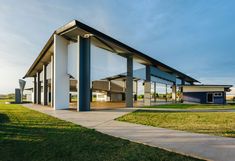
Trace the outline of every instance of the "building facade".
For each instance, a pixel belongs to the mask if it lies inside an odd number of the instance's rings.
[[[233,86],[229,85],[184,85],[183,87],[182,85],[183,91],[183,100],[186,102],[192,103],[209,104],[226,104],[226,92],[229,92],[231,87]]]

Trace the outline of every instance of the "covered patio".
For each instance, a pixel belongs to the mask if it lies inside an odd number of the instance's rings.
[[[56,30],[52,35],[24,77],[24,78],[33,77],[33,103],[37,104],[50,105],[54,110],[65,109],[72,107],[80,111],[88,111],[92,108],[125,107],[129,107],[150,106],[159,103],[167,103],[179,101],[180,93],[181,89],[177,85],[188,84],[192,84],[198,81],[187,75],[130,47],[125,44],[90,27],[76,20],[75,20]],[[159,84],[163,86],[162,90],[158,90]]]

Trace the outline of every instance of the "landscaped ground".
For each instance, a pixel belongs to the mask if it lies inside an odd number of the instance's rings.
[[[231,137],[235,137],[235,112],[168,112],[141,110],[139,110],[132,113],[123,116],[117,119],[117,120],[146,125],[157,127],[161,127],[166,128],[186,131],[198,133],[202,133],[215,135]]]
[[[0,104],[5,104],[7,102],[13,102],[15,100],[11,99],[0,99]]]
[[[208,104],[182,104],[178,103],[180,104],[166,104],[162,105],[150,106],[146,106],[143,108],[163,108],[170,109],[168,108],[175,109],[235,109],[235,105],[216,105],[210,104],[212,105]]]
[[[39,161],[48,160],[52,161],[69,160],[93,160],[146,160],[198,160],[193,158],[181,155],[156,148],[113,137],[67,122],[58,119],[35,111],[30,110],[19,105],[10,105],[0,104],[0,161]]]

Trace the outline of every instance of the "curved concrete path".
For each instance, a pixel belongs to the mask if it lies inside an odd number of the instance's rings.
[[[103,133],[114,136],[145,144],[156,147],[159,147],[171,151],[196,157],[207,160],[226,161],[231,161],[235,160],[235,138],[229,138],[216,136],[212,136],[204,134],[199,134],[167,129],[135,124],[117,121],[113,120],[116,118],[133,111],[137,109],[131,108],[124,108],[111,110],[107,110],[86,112],[78,112],[67,110],[61,110],[55,111],[51,108],[42,106],[29,104],[25,104],[24,106],[37,111],[56,117],[60,119],[72,122],[83,126],[88,128],[92,128]]]

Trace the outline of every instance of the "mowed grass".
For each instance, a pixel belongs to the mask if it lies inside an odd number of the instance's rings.
[[[152,147],[141,144],[135,143],[103,134],[91,129],[89,129],[64,121],[58,119],[35,111],[30,110],[19,105],[10,105],[0,104],[0,160],[3,161],[74,161],[86,161],[127,160],[174,160],[178,161],[185,160],[189,161],[194,160],[199,160],[186,156],[185,156],[157,148]]]
[[[235,105],[221,105],[205,104],[182,104],[178,103],[180,104],[165,104],[161,105],[149,106],[144,106],[144,108],[155,108],[176,109],[235,109]]]
[[[11,99],[0,99],[0,104],[5,104],[7,102],[13,102],[15,100]]]
[[[206,134],[222,136],[231,137],[235,137],[235,113],[233,112],[165,112],[155,111],[139,110],[132,113],[122,116],[116,120],[146,125],[150,126],[166,128],[179,130],[198,133],[202,133]]]

